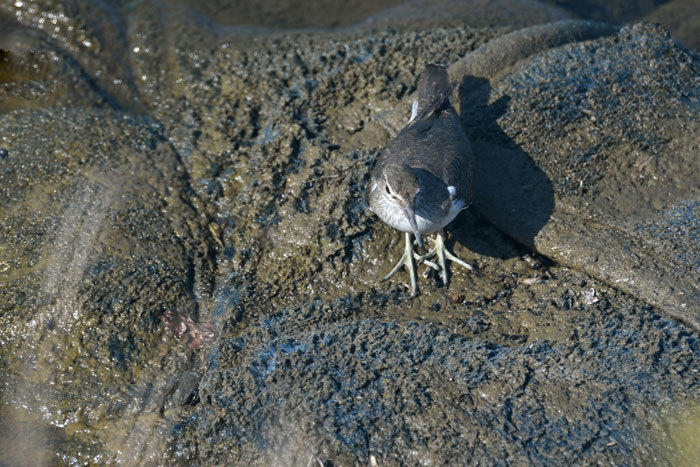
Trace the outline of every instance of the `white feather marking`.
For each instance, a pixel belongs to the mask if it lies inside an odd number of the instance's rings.
[[[449,193],[451,201],[454,200],[454,199],[456,195],[456,187],[454,186],[448,186],[447,189]]]
[[[418,113],[418,101],[417,99],[413,101],[412,108],[412,112],[411,117],[408,123],[411,123],[416,117]]]

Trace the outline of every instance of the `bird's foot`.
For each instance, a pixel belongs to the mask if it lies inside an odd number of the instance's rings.
[[[473,271],[473,267],[453,254],[445,247],[444,240],[444,236],[442,230],[437,232],[435,239],[431,239],[433,246],[429,252],[416,258],[419,263],[422,262],[439,271],[443,282],[446,287],[448,284],[448,277],[446,265],[446,259],[454,262],[462,266],[471,271]],[[427,260],[437,256],[437,265]]]
[[[429,273],[430,269],[434,269],[434,270],[439,272],[440,270],[439,266],[435,262],[431,261],[426,258],[427,255],[421,255],[415,252],[414,251],[413,256],[417,265],[425,264],[427,266],[423,274],[423,278],[427,278]],[[414,244],[418,244],[418,242],[414,240]]]
[[[394,267],[383,279],[385,281],[390,278],[404,266],[408,269],[410,280],[411,290],[412,296],[415,296],[417,292],[416,271],[414,260],[419,264],[423,263],[432,268],[438,271],[440,270],[438,265],[413,251],[413,243],[410,237],[411,233],[405,233],[405,248],[404,253],[398,262]]]

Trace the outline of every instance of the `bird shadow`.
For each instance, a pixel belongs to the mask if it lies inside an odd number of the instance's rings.
[[[453,231],[458,242],[476,253],[493,257],[506,258],[518,255],[518,248],[496,231],[494,227],[518,243],[534,251],[536,236],[549,219],[554,209],[554,198],[552,184],[546,174],[539,169],[533,159],[514,142],[496,122],[507,111],[510,99],[507,95],[489,104],[491,89],[489,80],[468,76],[459,84],[459,105],[462,124],[471,143],[475,161],[473,173],[475,196],[472,207],[460,216]]]

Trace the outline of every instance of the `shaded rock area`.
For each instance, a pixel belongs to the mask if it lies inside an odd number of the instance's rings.
[[[633,23],[643,19],[649,21],[660,22],[670,31],[673,36],[687,46],[697,49],[700,45],[700,37],[698,33],[700,26],[700,10],[695,0],[636,0],[618,1],[596,0],[543,0],[547,3],[555,5],[569,12],[579,18],[616,23]]]
[[[459,2],[406,2],[344,30],[255,31],[215,17],[217,1],[197,10],[180,1],[174,10],[159,2],[102,3],[89,9],[78,2],[5,2],[0,7],[0,246],[0,448],[9,463],[92,463],[288,465],[449,464],[681,463],[694,458],[700,390],[698,208],[698,60],[657,25],[623,27],[572,21],[515,29],[568,17],[562,9],[524,0],[467,9]],[[448,64],[459,89],[453,97],[477,156],[477,201],[449,229],[448,247],[479,268],[477,274],[453,269],[448,290],[433,275],[419,279],[420,296],[411,299],[402,274],[378,283],[400,254],[402,237],[368,211],[363,195],[370,168],[403,119],[425,62]]]
[[[645,17],[649,21],[658,22],[662,24],[671,31],[672,35],[680,40],[683,44],[696,50],[700,47],[700,36],[697,34],[700,29],[700,10],[694,0],[672,0],[663,4],[657,9]]]
[[[478,210],[517,239],[558,261],[579,268],[626,290],[700,329],[700,243],[697,236],[700,195],[698,152],[700,97],[700,71],[696,57],[676,46],[661,27],[639,25],[622,29],[615,38],[565,47],[539,56],[518,68],[492,90],[488,103],[509,103],[502,116],[495,116],[497,124],[519,149],[525,151],[552,182],[554,208],[549,220],[533,238],[519,233],[520,213],[498,208],[505,200],[483,188]],[[511,178],[516,197],[539,191],[537,187]],[[476,147],[488,154],[493,142],[478,133],[478,126],[472,134]],[[491,174],[490,183],[499,187],[509,178],[501,171]],[[466,111],[463,120],[474,122]],[[524,218],[532,218],[531,212],[525,209]],[[518,178],[518,171],[508,174]]]

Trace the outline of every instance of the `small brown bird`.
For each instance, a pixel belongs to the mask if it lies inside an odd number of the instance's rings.
[[[406,244],[404,254],[398,263],[384,279],[389,279],[404,265],[409,271],[412,293],[417,292],[414,259],[440,272],[443,283],[449,285],[445,259],[453,261],[470,270],[471,266],[448,251],[444,244],[443,228],[453,220],[461,210],[469,206],[473,198],[472,168],[473,157],[470,145],[457,114],[450,102],[450,95],[455,85],[449,82],[446,67],[429,64],[419,79],[417,99],[413,102],[412,115],[407,125],[381,153],[371,174],[366,196],[370,207],[385,223],[405,233]],[[411,234],[415,236],[418,246],[423,247],[422,234],[438,233],[428,254],[420,255],[414,252]],[[429,260],[437,255],[437,264]]]

